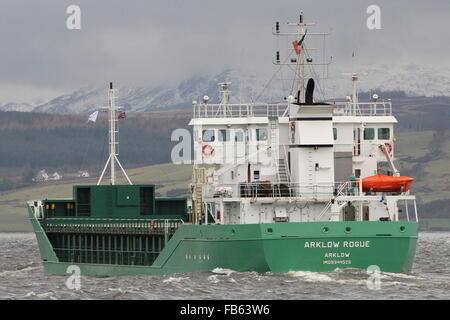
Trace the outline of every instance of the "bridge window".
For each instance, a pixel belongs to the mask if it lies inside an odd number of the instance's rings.
[[[364,140],[374,140],[375,138],[375,132],[374,128],[365,128],[364,131]]]
[[[203,141],[206,142],[211,142],[215,141],[214,130],[203,130],[202,137]]]
[[[378,139],[381,140],[389,140],[390,138],[390,129],[388,128],[379,128],[378,131]]]
[[[258,128],[260,129],[256,129],[256,140],[259,141],[266,141],[267,139],[267,129],[265,128]]]
[[[227,129],[220,129],[218,132],[218,141],[230,141],[230,131]]]

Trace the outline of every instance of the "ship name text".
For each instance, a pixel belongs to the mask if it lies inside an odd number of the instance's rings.
[[[306,241],[304,244],[304,248],[357,248],[369,248],[370,246],[370,241]]]

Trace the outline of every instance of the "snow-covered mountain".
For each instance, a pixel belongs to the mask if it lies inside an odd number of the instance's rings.
[[[147,111],[159,109],[190,108],[192,100],[200,100],[204,95],[208,95],[213,103],[218,101],[218,82],[231,81],[231,102],[262,101],[272,102],[281,101],[292,92],[292,81],[286,80],[287,73],[258,74],[236,69],[228,69],[218,74],[212,75],[195,75],[173,87],[164,86],[152,87],[118,87],[118,104],[131,111]],[[429,67],[413,65],[403,65],[395,67],[383,65],[370,65],[357,71],[361,74],[358,86],[361,91],[377,90],[382,91],[402,91],[411,96],[450,96],[450,69],[436,69]],[[9,111],[29,111],[49,113],[74,114],[85,114],[107,104],[107,83],[102,88],[82,88],[71,93],[59,96],[45,103],[37,105],[22,103],[10,103],[0,106],[0,110]],[[329,77],[324,84],[325,90],[324,94],[316,93],[317,99],[346,97],[351,90],[350,77],[343,75],[343,70],[331,70]],[[285,80],[276,80],[281,78]]]
[[[17,111],[26,112],[33,111],[36,106],[33,105],[28,103],[19,103],[11,102],[0,106],[0,110],[5,111]]]

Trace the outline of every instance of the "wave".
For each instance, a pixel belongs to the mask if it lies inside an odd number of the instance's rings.
[[[17,270],[7,270],[0,272],[0,277],[7,276],[13,276],[18,274],[32,271],[41,268],[39,267],[25,267],[25,268]]]
[[[223,268],[218,267],[214,269],[211,272],[218,274],[226,275],[227,276],[231,275],[231,274],[236,272],[235,270]]]

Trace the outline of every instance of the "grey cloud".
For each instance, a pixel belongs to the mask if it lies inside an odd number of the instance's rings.
[[[367,64],[373,62],[391,64],[402,62],[437,65],[447,63],[450,46],[446,32],[450,26],[450,4],[448,0],[425,1],[385,0],[375,1],[382,9],[382,30],[370,31],[365,26],[367,15],[364,10],[374,1],[345,0],[339,1],[310,0],[306,1],[286,0],[278,1],[238,0],[222,1],[204,0],[132,1],[107,1],[77,0],[65,1],[43,0],[39,1],[3,0],[0,5],[2,16],[0,20],[0,86],[21,88],[32,87],[46,91],[71,91],[87,85],[97,86],[112,79],[126,84],[149,85],[176,83],[194,73],[208,73],[217,72],[227,67],[244,67],[269,70],[273,67],[271,63],[277,42],[271,35],[271,29],[274,22],[295,21],[300,10],[304,10],[307,19],[318,21],[320,30],[333,30],[327,46],[327,51],[341,68],[351,68],[351,52],[356,51],[358,63]],[[80,5],[82,12],[82,30],[70,31],[65,28],[66,8],[72,4]]]

